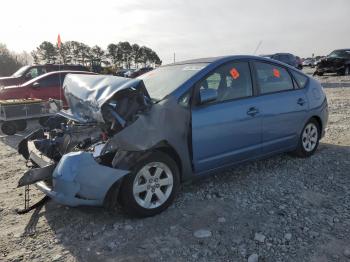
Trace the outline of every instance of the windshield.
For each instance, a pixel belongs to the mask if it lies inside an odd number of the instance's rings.
[[[157,100],[162,100],[166,96],[172,92],[182,84],[193,76],[202,69],[207,66],[207,63],[199,63],[197,64],[192,64],[172,65],[160,67],[143,75],[138,77],[138,79],[142,79],[149,94],[152,99]]]
[[[14,73],[11,75],[14,77],[19,77],[23,75],[25,71],[30,67],[28,66],[24,66],[22,67]]]
[[[350,50],[337,50],[333,51],[330,55],[329,53],[329,57],[342,58],[350,58]]]

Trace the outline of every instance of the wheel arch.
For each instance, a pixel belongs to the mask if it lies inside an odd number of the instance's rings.
[[[182,170],[183,170],[181,158],[175,149],[166,141],[162,141],[155,146],[148,150],[143,152],[134,152],[130,153],[136,158],[129,158],[125,161],[123,158],[121,162],[121,167],[126,168],[132,168],[133,164],[131,163],[136,160],[137,161],[143,158],[149,156],[153,152],[157,151],[167,155],[174,160],[179,170],[180,182],[183,178]],[[104,199],[103,204],[106,208],[111,209],[115,207],[120,200],[120,189],[123,183],[124,177],[110,186]]]
[[[175,161],[179,169],[180,181],[182,181],[182,170],[183,170],[182,166],[182,162],[180,157],[176,150],[168,143],[165,141],[158,146],[154,149],[168,155],[170,157]]]
[[[315,115],[314,115],[311,117],[310,118],[307,122],[308,122],[313,119],[315,119],[319,125],[320,130],[318,130],[322,133],[323,128],[323,124],[321,118],[319,116]]]

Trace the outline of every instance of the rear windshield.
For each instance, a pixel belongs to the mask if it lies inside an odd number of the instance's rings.
[[[14,73],[11,75],[14,77],[19,77],[23,75],[27,70],[29,67],[30,66],[24,66],[22,67]]]
[[[164,98],[197,73],[202,69],[207,66],[207,63],[199,63],[197,64],[191,64],[173,65],[160,67],[156,69],[138,77],[138,79],[142,79],[149,94],[152,99],[157,100],[161,100]]]

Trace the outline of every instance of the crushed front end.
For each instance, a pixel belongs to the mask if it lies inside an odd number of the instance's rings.
[[[70,206],[88,205],[93,206],[102,206],[105,202],[108,192],[120,182],[124,176],[129,173],[128,167],[119,168],[119,164],[126,152],[118,153],[118,149],[106,150],[105,146],[111,138],[136,120],[138,115],[147,112],[152,104],[144,87],[140,86],[142,82],[110,77],[106,82],[106,76],[77,76],[71,75],[66,78],[64,85],[66,98],[70,106],[70,110],[61,112],[56,116],[49,119],[45,128],[38,129],[21,141],[18,146],[18,151],[27,161],[30,168],[18,181],[18,187],[27,187],[32,184],[49,197],[59,203]],[[82,78],[87,86],[90,82],[95,89],[80,86]]]

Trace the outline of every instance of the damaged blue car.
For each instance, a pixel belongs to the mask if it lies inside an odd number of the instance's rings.
[[[61,111],[57,116],[48,120],[47,127],[35,131],[19,143],[18,151],[33,165],[18,182],[19,187],[33,184],[50,198],[59,203],[71,206],[87,205],[113,207],[120,204],[131,215],[144,217],[158,214],[172,203],[182,182],[221,170],[246,161],[262,158],[278,153],[289,152],[301,157],[311,156],[317,149],[319,141],[324,134],[328,118],[327,100],[321,85],[315,80],[292,67],[272,60],[253,56],[228,56],[193,60],[163,66],[134,79],[100,75],[67,75],[63,85],[66,99],[70,109]]]

